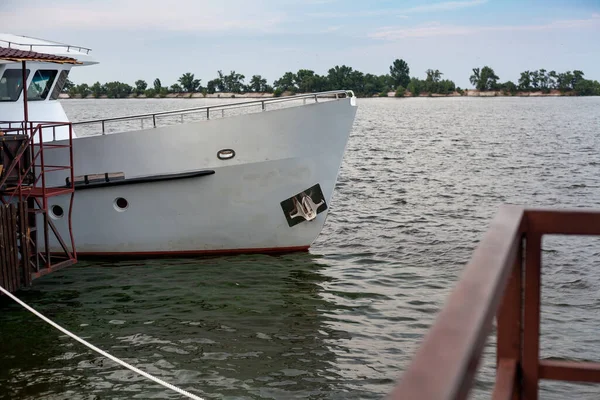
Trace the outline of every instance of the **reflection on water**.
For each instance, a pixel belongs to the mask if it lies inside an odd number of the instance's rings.
[[[338,307],[321,296],[322,284],[331,279],[322,274],[325,265],[309,253],[283,256],[250,256],[224,257],[199,260],[170,260],[135,262],[81,264],[38,281],[33,289],[20,296],[50,318],[94,344],[146,371],[200,395],[210,398],[260,398],[320,397],[337,392],[341,395],[347,382],[342,378],[336,365],[336,353],[347,351],[348,336],[327,322]],[[145,396],[177,397],[164,389],[94,354],[13,305],[5,301],[1,304],[0,331],[0,355],[3,367],[0,371],[0,384],[7,398],[55,398],[51,395],[87,398],[92,394],[126,399],[143,392]],[[359,392],[339,397],[361,397]]]

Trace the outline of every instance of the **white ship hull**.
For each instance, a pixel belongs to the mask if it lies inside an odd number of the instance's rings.
[[[144,183],[78,188],[75,193],[72,214],[72,230],[77,253],[81,255],[141,255],[287,251],[308,249],[321,231],[327,216],[339,169],[356,111],[353,97],[301,106],[218,119],[112,134],[73,139],[75,175],[123,173],[126,181],[142,177],[150,178]],[[291,226],[280,203],[318,184],[327,206],[310,221],[295,217],[295,224]],[[50,213],[63,238],[68,237],[68,212],[70,196],[49,198],[50,206],[59,205],[65,213],[59,218]],[[47,152],[46,164],[64,164],[68,153],[61,149]],[[217,154],[222,149],[233,149],[236,156],[227,160],[218,159]],[[54,179],[49,185],[64,185],[67,174],[53,173]],[[207,170],[210,174],[191,177],[180,177],[180,174]],[[124,211],[114,203],[117,198],[125,198],[128,204]],[[154,181],[153,177],[171,174],[180,178]],[[51,251],[60,251],[57,241],[50,240]]]

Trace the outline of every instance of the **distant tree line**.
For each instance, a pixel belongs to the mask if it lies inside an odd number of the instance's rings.
[[[578,70],[559,73],[553,70],[549,72],[545,69],[521,72],[519,80],[515,85],[511,80],[503,83],[499,82],[499,78],[491,67],[485,66],[482,68],[473,68],[473,73],[470,77],[470,81],[477,90],[484,91],[497,90],[514,94],[518,92],[527,92],[540,91],[544,93],[550,93],[551,90],[558,90],[562,93],[571,92],[578,95],[600,95],[600,84],[598,81],[585,79],[583,71]]]
[[[121,98],[133,96],[164,97],[171,93],[200,93],[204,95],[218,93],[271,93],[275,96],[279,96],[286,92],[293,94],[342,89],[352,89],[357,96],[370,97],[378,95],[387,97],[389,92],[395,92],[396,97],[439,94],[443,95],[455,93],[464,94],[464,90],[456,86],[452,80],[442,79],[443,73],[436,69],[428,69],[425,73],[425,80],[410,76],[409,65],[403,59],[396,59],[389,68],[389,73],[382,75],[366,74],[345,65],[332,67],[325,75],[320,75],[311,70],[301,69],[296,72],[286,72],[271,85],[260,75],[253,75],[246,84],[246,76],[231,70],[229,74],[218,71],[218,77],[207,82],[205,87],[191,72],[184,73],[177,82],[169,86],[163,86],[159,78],[155,79],[150,88],[145,80],[136,80],[133,86],[117,81],[103,83],[97,82],[90,86],[86,83],[75,85],[69,80],[62,91],[71,96]],[[517,84],[510,81],[499,83],[499,78],[491,67],[485,66],[481,68],[473,68],[470,78],[471,85],[480,91],[501,91],[505,94],[514,94],[521,92],[541,91],[547,93],[553,89],[578,95],[600,95],[600,82],[584,79],[584,73],[578,70],[559,73],[542,69],[535,71],[523,71]]]

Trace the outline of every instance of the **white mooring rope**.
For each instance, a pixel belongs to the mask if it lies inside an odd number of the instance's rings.
[[[0,287],[0,291],[29,311],[41,319],[60,331],[81,343],[92,350],[117,363],[161,385],[189,398],[196,400],[203,400],[203,399],[195,395],[153,376],[117,358],[98,348],[79,337],[52,321],[29,306],[20,300],[1,286]]]

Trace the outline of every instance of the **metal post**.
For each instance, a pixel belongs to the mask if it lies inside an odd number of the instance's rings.
[[[210,118],[209,114],[210,110],[208,107],[206,111],[207,111],[207,120],[211,119]]]
[[[504,292],[503,298],[497,314],[497,378],[494,393],[504,392],[507,399],[516,400],[522,400],[522,386],[520,368],[522,364],[522,354],[523,350],[522,337],[522,324],[523,302],[522,298],[523,290],[523,239],[519,238],[519,247],[512,268],[511,276]],[[504,371],[506,376],[501,376]]]
[[[265,111],[266,110],[265,106],[265,102],[263,101],[261,101],[262,109],[262,111]]]
[[[102,133],[104,136],[105,132],[105,122],[103,121],[101,121],[102,129]]]
[[[524,311],[523,316],[524,320],[523,333],[523,356],[522,365],[523,375],[522,379],[523,389],[523,398],[529,400],[537,400],[539,393],[539,346],[540,324],[541,276],[541,234],[537,233],[526,233],[526,240],[525,283],[524,288]]]
[[[152,116],[153,120],[153,127],[156,128],[156,115],[153,114]]]
[[[27,97],[26,84],[27,78],[26,65],[26,61],[22,61],[22,81],[23,91],[22,89],[23,94],[24,114],[24,122],[27,123],[28,121],[28,108]]]
[[[56,127],[54,124],[53,127],[53,141],[56,141],[56,133],[55,129]]]

